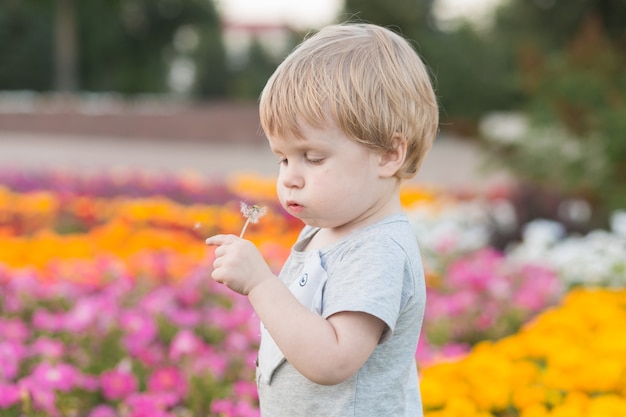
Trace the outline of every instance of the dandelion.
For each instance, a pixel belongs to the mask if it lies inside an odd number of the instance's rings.
[[[259,219],[265,215],[267,211],[266,207],[261,207],[257,205],[253,205],[249,206],[245,203],[241,201],[240,206],[241,212],[246,219],[246,221],[243,227],[239,237],[242,238],[249,224],[251,223],[255,224],[258,223]]]

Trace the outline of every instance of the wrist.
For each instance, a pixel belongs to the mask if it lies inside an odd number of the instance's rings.
[[[268,274],[263,274],[250,289],[247,294],[249,299],[258,298],[262,298],[264,293],[268,291],[272,292],[271,288],[276,284],[280,282],[278,278],[270,272],[266,273]]]

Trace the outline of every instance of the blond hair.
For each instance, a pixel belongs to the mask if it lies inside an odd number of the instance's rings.
[[[371,150],[383,152],[391,149],[398,135],[407,142],[407,153],[404,164],[395,175],[400,178],[410,178],[416,174],[425,155],[431,147],[438,129],[438,105],[426,67],[416,52],[404,38],[388,29],[376,25],[361,23],[346,23],[328,26],[303,41],[278,67],[267,83],[260,97],[260,115],[261,125],[266,135],[281,137],[291,136],[302,138],[298,123],[302,121],[315,128],[321,128],[333,121],[349,138]]]

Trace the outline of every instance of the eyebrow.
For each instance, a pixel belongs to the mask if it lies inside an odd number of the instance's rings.
[[[289,139],[288,146],[296,150],[301,151],[316,150],[310,143],[311,141],[305,138],[296,138],[296,141]],[[280,150],[275,146],[273,146],[270,139],[270,149],[274,154]]]

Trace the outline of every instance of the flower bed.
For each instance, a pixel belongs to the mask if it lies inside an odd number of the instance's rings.
[[[489,416],[508,417],[614,417],[626,415],[626,338],[622,329],[626,314],[626,290],[575,290],[567,295],[559,307],[546,311],[516,334],[494,343],[483,342],[475,346],[472,352],[459,361],[434,365],[422,370],[421,385],[427,417],[485,417]]]
[[[259,224],[250,225],[245,236],[254,242],[277,273],[302,225],[285,214],[275,202],[273,180],[237,176],[220,183],[189,174],[162,178],[129,172],[79,176],[68,173],[4,173],[0,173],[0,328],[0,415],[155,416],[258,416],[253,363],[259,338],[258,321],[245,298],[235,295],[209,279],[213,252],[204,245],[204,238],[215,233],[239,233],[244,220],[239,212],[241,202],[266,205],[269,211]],[[570,285],[542,258],[513,256],[489,247],[490,196],[456,196],[435,188],[413,186],[404,188],[401,197],[424,253],[428,296],[424,332],[415,356],[425,377],[424,399],[430,414],[449,413],[459,404],[439,401],[449,390],[437,391],[437,386],[455,386],[464,363],[484,350],[485,340],[500,341],[488,346],[499,346],[528,332],[527,328],[511,337],[520,327],[557,302]],[[472,405],[472,410],[499,416],[526,416],[524,406],[507,414],[499,408],[481,408],[475,397],[458,400]],[[517,366],[510,357],[491,363],[496,368]],[[437,369],[449,369],[449,380],[440,379]],[[453,363],[455,357],[467,358]]]
[[[5,270],[0,273],[3,296],[0,324],[0,411],[0,415],[59,416],[159,416],[210,415],[257,416],[252,366],[258,341],[258,323],[244,298],[224,293],[223,287],[206,280],[207,268],[201,266],[182,282],[175,284],[157,284],[136,278],[122,268],[102,268],[98,285],[74,284],[63,281],[43,284],[37,277],[18,271]]]

